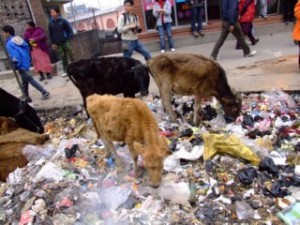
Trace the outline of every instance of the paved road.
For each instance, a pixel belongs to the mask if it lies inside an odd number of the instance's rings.
[[[235,50],[235,41],[231,40],[227,41],[222,48],[219,55],[220,58],[219,63],[224,67],[227,72],[228,79],[230,84],[235,90],[244,92],[257,91],[265,91],[274,89],[291,90],[300,90],[300,78],[297,55],[298,53],[298,47],[291,41],[291,32],[286,32],[260,36],[260,42],[255,46],[251,46],[251,48],[257,50],[257,56],[250,58],[244,58],[241,50]],[[46,89],[51,92],[51,98],[47,100],[43,101],[37,91],[30,87],[30,94],[33,100],[33,105],[38,109],[46,109],[81,104],[82,100],[78,91],[68,79],[56,76],[53,79],[42,82]],[[202,54],[208,57],[215,43],[209,43],[195,46],[190,46],[176,49],[179,52],[185,52]],[[17,96],[22,95],[14,79],[0,79],[0,87]],[[159,93],[153,80],[151,80],[150,88],[150,92],[155,93]],[[143,60],[140,55],[134,55],[135,58]],[[152,52],[153,56],[160,54],[159,52]]]

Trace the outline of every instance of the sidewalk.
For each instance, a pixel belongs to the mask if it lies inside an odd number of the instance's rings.
[[[251,46],[251,48],[257,50],[257,56],[250,58],[244,58],[241,50],[235,50],[235,40],[228,40],[221,49],[219,56],[221,58],[218,62],[223,66],[226,71],[230,85],[237,91],[243,92],[260,91],[268,91],[274,88],[282,90],[300,90],[300,73],[298,65],[298,47],[291,41],[291,32],[286,32],[260,36],[260,42],[255,46]],[[63,78],[55,75],[52,80],[43,81],[42,83],[47,90],[51,92],[51,98],[47,100],[41,100],[41,96],[39,92],[34,89],[30,86],[30,95],[33,100],[33,106],[38,109],[58,108],[82,104],[82,99],[78,90],[68,78]],[[208,43],[206,44],[177,48],[177,52],[185,52],[205,55],[209,56],[215,43]],[[13,76],[11,79],[0,79],[0,87],[17,96],[22,95]],[[158,90],[153,80],[151,80],[150,87],[150,92],[158,94]],[[144,61],[140,55],[134,55],[135,58]],[[161,53],[159,52],[152,52],[153,57]],[[38,75],[34,77],[38,80]]]

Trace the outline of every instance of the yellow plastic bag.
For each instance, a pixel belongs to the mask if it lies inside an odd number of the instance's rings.
[[[205,161],[209,159],[214,157],[217,154],[228,154],[234,157],[245,159],[254,165],[259,165],[260,161],[260,158],[241,142],[236,136],[232,135],[216,134],[211,134],[207,133],[202,135],[202,137],[204,141],[204,153],[203,157]]]

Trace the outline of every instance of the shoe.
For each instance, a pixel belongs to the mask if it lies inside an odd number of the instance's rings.
[[[215,61],[220,60],[220,59],[221,58],[217,57],[210,56],[210,59],[215,60]]]
[[[202,32],[204,31],[198,31],[198,33],[202,38],[205,34]]]
[[[46,92],[42,94],[42,99],[44,100],[49,98],[50,94],[50,93],[46,91]]]
[[[65,72],[60,76],[65,77],[67,76],[67,73]]]
[[[175,48],[171,48],[171,52],[175,52]]]
[[[257,52],[254,50],[249,53],[250,54],[245,55],[245,57],[251,57],[255,56]]]
[[[47,79],[52,79],[52,75],[50,73],[48,76],[47,74]]]
[[[251,44],[254,45],[259,42],[259,38],[255,39],[255,41]]]
[[[39,81],[44,81],[45,79],[45,77],[40,77]]]
[[[162,48],[161,53],[165,53],[165,50],[163,49]]]
[[[196,31],[193,31],[192,33],[194,37],[198,37],[199,35],[200,34]]]

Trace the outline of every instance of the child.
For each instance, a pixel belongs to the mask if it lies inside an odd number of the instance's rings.
[[[31,63],[29,52],[29,47],[27,43],[20,37],[19,36],[15,36],[15,31],[13,27],[9,25],[5,25],[2,29],[3,32],[6,39],[6,47],[10,57],[15,67],[18,71],[21,77],[22,81],[23,90],[25,95],[25,101],[30,102],[32,101],[29,95],[28,87],[29,83],[39,91],[40,91],[42,95],[42,99],[46,99],[49,97],[50,93],[43,88],[37,81],[35,81],[29,71],[30,67],[30,61]]]

